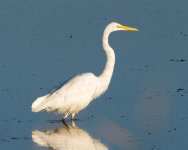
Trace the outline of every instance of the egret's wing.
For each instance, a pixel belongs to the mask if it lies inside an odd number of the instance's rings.
[[[62,88],[62,87],[72,79],[75,77],[72,77],[68,79],[56,86],[55,87],[54,89],[49,91],[48,94],[50,95]]]
[[[62,102],[62,101],[66,102],[67,103],[63,103],[64,105],[76,102],[76,101],[89,100],[93,95],[94,90],[95,92],[96,86],[96,79],[97,79],[95,75],[91,73],[84,73],[79,75],[78,75],[68,80],[59,86],[48,94],[49,101],[53,102],[53,104],[55,104],[54,100],[56,101],[56,105],[60,105]],[[53,101],[50,100],[54,99],[53,100]]]
[[[65,107],[69,107],[75,105],[75,107],[78,107],[80,105],[86,105],[86,103],[89,103],[93,98],[93,93],[95,92],[97,83],[96,81],[97,79],[95,75],[91,73],[83,73],[85,74],[78,75],[72,78],[66,82],[67,83],[62,86],[64,87],[60,87],[50,93],[48,97],[51,104],[54,107],[62,105]]]

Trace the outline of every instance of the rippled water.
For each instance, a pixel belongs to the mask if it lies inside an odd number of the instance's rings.
[[[121,1],[123,0],[111,1],[64,1],[38,0],[28,1],[24,0],[16,1],[6,0],[8,1],[0,1],[0,16],[1,20],[0,27],[0,92],[1,96],[0,115],[0,149],[6,150],[13,149],[42,150],[51,149],[64,150],[74,148],[80,149],[117,150],[171,150],[184,149],[188,148],[187,138],[188,132],[188,104],[187,100],[188,96],[188,64],[187,37],[188,33],[186,16],[187,12],[187,1],[183,0],[177,1],[173,0],[169,1],[160,0],[156,1],[141,0]],[[72,124],[69,119],[66,125],[59,121],[63,116],[45,113],[32,113],[30,108],[31,104],[35,98],[44,94],[72,76],[84,72],[90,71],[98,75],[102,71],[105,61],[105,56],[102,50],[101,42],[101,38],[104,27],[111,21],[114,21],[141,29],[139,33],[117,32],[112,34],[110,40],[111,46],[115,49],[116,55],[116,64],[112,81],[108,91],[98,99],[92,102],[88,108],[80,112],[77,116],[78,120]]]

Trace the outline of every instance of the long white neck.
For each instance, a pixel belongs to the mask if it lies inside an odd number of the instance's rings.
[[[103,36],[103,40],[102,38],[103,43],[103,47],[106,54],[107,59],[104,70],[102,72],[100,76],[99,77],[100,83],[101,81],[101,86],[102,86],[104,91],[101,92],[104,92],[108,87],[109,83],[110,83],[114,68],[115,62],[115,54],[113,50],[110,46],[108,40],[109,36],[111,32],[112,31],[107,30],[109,29],[107,27],[104,31]]]

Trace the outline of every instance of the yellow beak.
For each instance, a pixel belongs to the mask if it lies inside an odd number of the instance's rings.
[[[117,25],[117,28],[120,28],[124,30],[133,31],[140,31],[138,29],[131,27],[121,25]]]

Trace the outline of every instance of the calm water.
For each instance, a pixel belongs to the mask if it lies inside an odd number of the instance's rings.
[[[98,1],[94,0],[88,1],[79,1],[31,0],[33,1],[21,0],[17,1],[11,0],[1,0],[0,5],[0,92],[1,97],[0,114],[0,149],[5,150],[15,149],[24,150],[44,150],[51,149],[62,150],[78,148],[82,149],[113,150],[167,150],[188,149],[188,124],[188,51],[187,6],[188,2],[185,0],[175,1],[160,0],[156,1],[146,0],[138,0]],[[75,125],[68,121],[66,126],[62,123],[58,121],[63,116],[45,113],[32,113],[30,108],[32,103],[35,98],[44,94],[56,86],[70,77],[83,72],[91,71],[98,75],[102,71],[105,61],[105,56],[102,50],[101,43],[101,38],[104,27],[111,21],[115,21],[127,25],[138,28],[142,31],[136,33],[126,32],[116,32],[111,35],[110,42],[116,53],[116,66],[114,72],[113,78],[108,91],[98,99],[92,102],[88,108],[80,112],[76,117],[80,119],[74,123]]]

